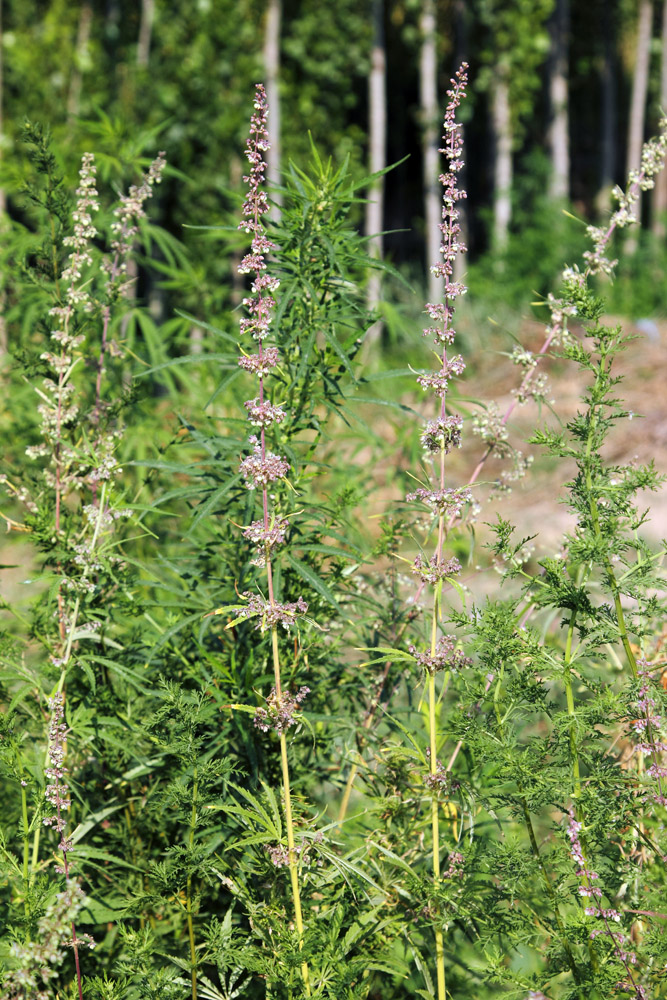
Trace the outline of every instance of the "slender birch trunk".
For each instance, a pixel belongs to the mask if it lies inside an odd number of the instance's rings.
[[[386,164],[386,63],[384,31],[384,0],[372,0],[373,44],[371,54],[371,64],[368,82],[369,134],[369,164],[371,174],[383,170]],[[365,218],[365,230],[370,239],[368,245],[370,255],[383,259],[383,240],[384,176],[375,180],[368,191]],[[367,305],[370,310],[376,309],[381,300],[381,276],[379,271],[370,270],[367,288]],[[381,335],[382,323],[377,321],[368,333],[367,341],[375,341]]]
[[[627,145],[627,173],[640,170],[641,153],[644,136],[650,57],[650,48],[653,12],[653,0],[640,0],[639,6],[636,57],[634,70]],[[627,240],[626,251],[628,255],[633,254],[637,246],[636,237],[632,236]],[[641,192],[639,192],[635,211],[639,220],[641,217]]]
[[[422,135],[426,265],[428,270],[428,298],[430,302],[439,302],[442,294],[441,282],[429,269],[440,260],[440,236],[438,227],[441,221],[441,194],[439,186],[439,114],[437,88],[436,9],[434,0],[422,0],[420,15],[421,48],[420,55],[420,101],[422,124]]]
[[[609,208],[609,192],[615,182],[616,168],[617,87],[617,71],[613,17],[615,10],[615,3],[610,0],[609,7],[602,12],[601,27],[604,43],[604,57],[602,75],[602,117],[600,179],[600,192],[598,199],[600,207]]]
[[[281,108],[279,90],[280,56],[280,43],[282,8],[281,0],[268,0],[264,38],[263,56],[267,102],[270,109],[267,125],[270,147],[267,153],[267,181],[269,186],[274,188],[281,184]],[[282,200],[281,194],[274,190],[271,195],[276,207],[274,214],[279,217]]]
[[[558,0],[550,23],[551,51],[549,82],[550,110],[551,118],[548,134],[551,162],[549,193],[554,200],[563,201],[568,199],[570,166],[569,147],[568,74],[568,58],[570,19],[569,0]]]
[[[86,61],[86,56],[91,34],[93,13],[90,0],[84,0],[81,6],[78,26],[73,68],[69,88],[67,104],[67,114],[70,122],[79,114],[81,99],[83,72]]]
[[[0,0],[0,164],[4,154],[4,118],[3,103],[4,95],[3,91],[4,77],[3,44],[3,0]],[[4,275],[0,273],[0,355],[6,354],[8,349],[7,333],[4,312],[5,301],[4,282]],[[0,231],[4,229],[6,208],[6,195],[4,187],[0,186]]]
[[[155,0],[142,0],[140,25],[138,38],[137,51],[137,66],[141,69],[147,69],[149,64],[150,48],[155,12]]]
[[[513,173],[512,148],[512,127],[509,94],[509,81],[507,73],[502,67],[498,67],[495,84],[492,90],[492,117],[495,149],[494,168],[494,199],[493,248],[502,251],[507,244],[511,214],[511,200]]]
[[[652,226],[654,234],[659,240],[664,240],[667,233],[667,171],[663,170],[657,175],[653,198],[653,215]],[[663,0],[661,39],[660,104],[661,112],[667,114],[667,0]]]
[[[3,105],[4,99],[4,46],[3,23],[4,7],[3,0],[0,0],[0,163],[4,156],[4,109]],[[4,215],[6,211],[6,195],[4,187],[0,186],[0,221]],[[4,349],[4,343],[1,348]]]

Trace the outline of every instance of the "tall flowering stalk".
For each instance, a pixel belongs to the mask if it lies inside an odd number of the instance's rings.
[[[1,479],[33,516],[39,514],[41,503],[54,501],[53,542],[58,544],[57,640],[49,642],[50,662],[60,672],[52,697],[62,694],[74,651],[74,634],[81,629],[80,618],[89,610],[91,619],[84,625],[93,637],[102,625],[89,603],[99,596],[101,564],[100,550],[117,521],[132,514],[114,504],[114,481],[121,471],[115,452],[121,434],[101,421],[105,407],[100,396],[111,309],[119,294],[119,278],[124,273],[137,231],[136,221],[144,215],[143,204],[160,178],[165,165],[164,154],[160,153],[138,187],[132,187],[115,212],[117,220],[113,225],[112,255],[101,257],[100,268],[105,277],[102,302],[95,296],[92,242],[98,235],[93,216],[99,209],[94,156],[90,153],[83,154],[74,210],[72,234],[62,241],[70,250],[66,266],[59,276],[54,274],[57,301],[48,312],[53,321],[50,347],[40,355],[51,370],[38,389],[42,441],[25,449],[32,460],[47,459],[42,474],[47,493],[32,496],[26,488],[14,489],[4,475]],[[75,374],[85,363],[86,328],[97,315],[101,317],[102,337],[95,386],[95,403],[91,410],[86,409],[86,386],[76,385]],[[68,529],[66,522],[73,520],[65,502],[73,494],[81,498],[82,523]],[[33,877],[38,862],[40,831],[36,828],[33,843]],[[93,503],[83,503],[87,492]],[[109,562],[118,562],[120,557],[110,556]],[[89,432],[80,436],[81,427]]]
[[[55,575],[53,627],[37,629],[48,656],[48,693],[49,731],[43,767],[47,778],[46,800],[54,811],[40,824],[34,824],[31,865],[29,859],[26,781],[22,780],[22,807],[24,827],[24,876],[30,893],[36,890],[43,827],[55,829],[62,861],[54,870],[65,878],[65,889],[53,905],[53,914],[68,914],[75,961],[78,996],[83,992],[80,958],[81,934],[77,937],[74,920],[84,894],[71,874],[71,841],[65,834],[69,798],[65,771],[66,731],[64,715],[66,681],[81,642],[101,643],[107,616],[103,597],[118,581],[109,579],[124,562],[111,538],[119,521],[130,516],[116,482],[122,470],[115,454],[120,436],[102,399],[104,361],[112,309],[121,292],[121,279],[143,211],[143,203],[164,169],[163,153],[154,161],[139,187],[131,188],[116,211],[111,256],[93,254],[93,242],[99,235],[94,219],[99,207],[94,156],[83,154],[70,233],[61,242],[69,251],[63,270],[59,272],[59,244],[53,243],[51,326],[50,341],[40,357],[47,370],[37,389],[41,440],[26,449],[27,457],[41,464],[29,486],[15,486],[6,474],[0,474],[0,482],[26,509],[25,525],[11,525],[32,533],[35,542],[46,554],[45,564],[50,575]],[[100,320],[102,344],[95,381],[84,376],[87,337],[96,320]],[[49,150],[39,132],[31,138],[45,159]],[[51,964],[57,964],[59,944],[53,944]],[[56,940],[67,943],[62,932]]]
[[[267,378],[278,365],[279,355],[277,346],[267,342],[271,335],[272,311],[276,305],[273,296],[279,281],[268,274],[265,255],[276,246],[267,237],[261,218],[270,207],[263,188],[265,165],[262,154],[269,149],[266,125],[268,110],[264,86],[257,85],[246,154],[251,172],[243,179],[248,185],[248,194],[243,205],[243,219],[238,228],[252,235],[251,251],[242,259],[238,269],[241,275],[253,274],[250,296],[243,299],[247,314],[240,322],[240,332],[257,341],[257,354],[241,354],[238,362],[241,368],[255,375],[258,381],[258,394],[245,403],[248,419],[254,430],[249,439],[252,450],[240,463],[240,472],[248,489],[261,492],[261,517],[243,529],[243,536],[256,547],[255,563],[265,569],[267,596],[248,592],[243,595],[247,603],[237,609],[237,620],[255,619],[257,630],[271,632],[274,685],[265,707],[258,709],[254,723],[260,731],[275,730],[279,735],[288,859],[296,929],[301,948],[304,930],[298,874],[298,852],[295,842],[286,736],[286,731],[294,720],[293,713],[307,692],[303,687],[295,698],[282,688],[278,628],[289,629],[308,609],[301,597],[295,603],[278,603],[274,589],[273,562],[275,550],[285,542],[288,522],[271,502],[269,491],[288,474],[290,467],[285,458],[269,450],[266,434],[285,419],[285,411],[268,398]],[[301,969],[305,992],[310,995],[308,963],[302,962]]]
[[[466,92],[468,65],[463,63],[453,79],[444,120],[444,147],[439,151],[446,156],[447,172],[439,177],[444,188],[440,248],[442,259],[431,268],[433,274],[445,281],[443,303],[428,303],[426,309],[434,324],[424,331],[442,349],[440,366],[436,371],[420,374],[417,380],[422,389],[430,392],[439,400],[436,417],[428,422],[421,438],[424,450],[432,456],[436,482],[419,488],[407,497],[407,501],[420,501],[428,507],[437,520],[437,540],[435,550],[429,560],[419,555],[415,563],[415,571],[423,584],[433,588],[429,646],[422,650],[410,646],[414,659],[426,671],[428,692],[429,768],[426,784],[431,794],[432,863],[433,879],[437,887],[446,874],[441,873],[440,856],[440,794],[446,775],[437,758],[436,672],[460,668],[469,661],[456,646],[456,637],[440,634],[442,582],[462,571],[456,558],[445,559],[448,520],[458,515],[472,497],[469,488],[457,489],[446,486],[445,456],[454,448],[460,445],[462,422],[461,416],[448,413],[446,399],[450,380],[463,372],[465,365],[461,356],[448,356],[448,348],[456,338],[453,323],[456,299],[465,293],[465,286],[453,280],[455,259],[466,249],[460,239],[458,202],[467,195],[457,185],[457,176],[462,167],[462,126],[456,122],[456,112]],[[446,1000],[443,930],[436,925],[435,933],[438,1000]]]

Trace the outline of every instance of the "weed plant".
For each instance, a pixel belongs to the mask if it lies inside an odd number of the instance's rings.
[[[654,466],[609,461],[609,434],[631,416],[622,401],[616,358],[639,344],[607,321],[600,291],[616,266],[608,255],[616,231],[632,223],[638,189],[649,189],[666,156],[667,131],[651,142],[607,226],[588,230],[593,246],[545,300],[549,319],[540,351],[515,350],[520,381],[505,412],[449,391],[465,362],[452,352],[454,305],[466,288],[455,280],[463,139],[455,117],[467,83],[465,65],[452,81],[443,134],[442,301],[427,304],[438,367],[417,370],[418,394],[396,400],[381,391],[392,371],[369,375],[359,349],[376,317],[365,309],[364,281],[374,261],[349,220],[365,185],[317,156],[285,172],[280,219],[271,219],[264,181],[267,105],[262,86],[256,90],[239,227],[207,227],[238,257],[245,290],[240,320],[189,300],[180,321],[204,331],[191,352],[181,338],[161,346],[144,307],[130,300],[137,247],[151,237],[144,210],[165,168],[161,153],[111,212],[100,207],[94,157],[86,153],[73,199],[45,130],[29,124],[24,133],[32,164],[25,217],[9,234],[15,278],[7,302],[13,432],[3,470],[6,572],[20,564],[20,586],[8,580],[1,636],[0,982],[6,1000],[157,1000],[466,998],[577,1000],[667,996],[663,924],[666,786],[663,549],[646,542],[640,497],[662,485]],[[586,383],[579,409],[571,419],[538,424],[530,443],[575,470],[564,485],[573,526],[551,554],[535,562],[527,539],[488,500],[530,469],[528,459],[509,440],[515,407],[547,398],[543,364],[554,354]],[[491,525],[488,562],[504,590],[474,601],[467,580],[481,558],[472,545],[480,515]],[[450,482],[452,451],[471,452],[469,475]],[[397,418],[409,447],[400,452],[385,414]],[[507,463],[495,483],[487,474],[491,458]],[[176,251],[165,274],[179,284]]]

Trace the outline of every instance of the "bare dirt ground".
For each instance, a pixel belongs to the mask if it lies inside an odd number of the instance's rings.
[[[658,471],[667,475],[667,321],[655,323],[650,337],[628,322],[610,318],[610,322],[620,322],[627,333],[638,333],[638,338],[615,363],[615,371],[625,378],[618,388],[618,394],[634,417],[619,423],[607,441],[604,456],[609,462],[646,464],[653,459]],[[538,534],[535,544],[537,554],[541,548],[549,550],[574,523],[566,504],[567,491],[562,487],[574,470],[574,465],[546,460],[538,448],[524,444],[539,420],[535,405],[529,403],[515,410],[510,420],[510,437],[515,445],[534,456],[534,465],[522,482],[514,487],[512,495],[498,506],[523,534]],[[581,408],[580,397],[586,386],[586,378],[577,375],[572,364],[547,359],[542,370],[548,374],[550,390],[546,397],[554,400],[554,410],[564,424]],[[495,397],[503,413],[512,400],[511,390],[518,384],[519,370],[508,362],[482,373],[481,397],[495,385]],[[646,535],[656,543],[667,536],[667,486],[659,492],[642,494],[640,507],[651,509],[650,520],[644,528]],[[530,349],[538,351],[544,336],[544,329],[538,323],[526,324],[521,340]],[[541,422],[555,424],[555,417],[544,409]]]
[[[574,463],[552,459],[540,448],[527,443],[537,426],[565,424],[582,408],[581,397],[588,383],[572,362],[546,357],[537,369],[548,376],[547,400],[553,401],[553,411],[530,402],[515,408],[508,422],[510,444],[534,460],[525,478],[512,485],[511,495],[493,495],[490,486],[510,464],[492,458],[484,467],[474,492],[482,506],[474,529],[480,562],[485,563],[481,546],[493,536],[487,524],[495,522],[497,513],[515,525],[517,537],[536,536],[531,543],[536,561],[559,550],[565,533],[573,529],[576,521],[567,504],[568,492],[564,485],[575,473]],[[634,417],[619,422],[605,444],[604,457],[608,462],[645,464],[653,460],[658,472],[667,475],[667,320],[649,322],[647,335],[643,324],[608,316],[604,321],[638,337],[615,361],[614,371],[624,377],[616,394]],[[408,413],[396,420],[385,407],[370,405],[363,412],[364,419],[384,440],[387,446],[384,458],[378,461],[372,445],[347,453],[347,444],[339,445],[338,460],[345,454],[351,465],[374,466],[373,476],[376,486],[363,505],[364,529],[372,534],[379,532],[379,520],[403,499],[401,485],[394,480],[397,460],[410,472],[418,473],[418,458],[401,453],[408,439],[417,439],[419,421]],[[487,405],[494,400],[503,415],[514,399],[512,392],[520,383],[523,371],[497,349],[477,356],[456,388],[462,395]],[[447,456],[447,478],[450,486],[464,485],[486,449],[465,422],[462,447]],[[646,493],[639,498],[639,509],[650,509],[649,519],[642,529],[645,538],[656,547],[667,535],[667,484],[657,493]],[[519,343],[537,353],[545,340],[544,325],[525,319],[516,333]],[[432,414],[432,402],[417,390],[409,388],[399,401],[428,420]],[[470,405],[469,412],[476,413],[478,407]],[[584,335],[572,325],[573,334]]]

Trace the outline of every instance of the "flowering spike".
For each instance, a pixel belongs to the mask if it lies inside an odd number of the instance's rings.
[[[265,164],[262,154],[269,149],[267,126],[268,108],[264,86],[257,84],[250,129],[245,152],[250,165],[250,172],[243,178],[249,189],[242,208],[243,219],[237,227],[252,236],[250,251],[243,258],[238,268],[240,275],[252,274],[251,294],[242,300],[247,313],[240,321],[240,334],[251,336],[258,344],[257,354],[241,353],[238,365],[258,378],[258,394],[245,402],[248,421],[260,433],[249,435],[252,453],[241,460],[239,471],[248,489],[261,491],[262,517],[242,529],[244,537],[257,548],[252,563],[265,568],[268,596],[247,592],[242,595],[246,603],[235,609],[238,620],[255,619],[255,628],[263,633],[268,630],[272,633],[272,653],[275,684],[265,706],[257,708],[254,720],[256,728],[264,732],[274,729],[279,735],[282,769],[287,851],[280,846],[269,850],[275,867],[285,864],[290,870],[295,922],[301,948],[304,930],[297,865],[300,851],[295,842],[285,732],[296,722],[295,713],[309,689],[303,686],[296,695],[283,691],[278,640],[279,625],[286,630],[308,611],[308,606],[301,596],[294,602],[278,602],[274,593],[272,559],[274,550],[285,541],[289,521],[270,508],[268,486],[288,476],[290,465],[285,458],[267,449],[266,433],[286,421],[286,410],[266,398],[265,379],[278,364],[279,354],[276,345],[264,343],[271,337],[271,326],[278,280],[267,273],[266,253],[278,248],[267,237],[261,218],[270,208],[263,188]],[[306,997],[311,995],[308,966],[304,959],[300,964]]]
[[[438,797],[448,792],[450,763],[446,768],[437,759],[436,673],[443,670],[454,671],[467,667],[472,662],[457,645],[456,636],[440,634],[440,594],[443,581],[459,573],[462,567],[456,558],[445,560],[446,521],[452,522],[473,499],[469,488],[454,489],[445,486],[445,455],[461,443],[462,418],[447,413],[446,400],[450,380],[463,372],[465,365],[459,354],[448,359],[447,347],[454,342],[455,332],[452,323],[455,310],[454,301],[466,291],[464,285],[454,280],[454,266],[457,256],[466,249],[460,239],[458,202],[467,196],[457,185],[457,177],[462,167],[462,127],[456,122],[456,112],[464,96],[467,82],[467,64],[463,63],[453,79],[443,125],[444,147],[439,151],[446,156],[447,170],[439,177],[444,188],[441,224],[440,260],[431,267],[431,273],[444,279],[444,302],[426,304],[426,311],[433,325],[424,330],[442,349],[439,370],[418,374],[417,382],[423,390],[432,392],[439,401],[437,418],[429,421],[421,436],[422,445],[433,458],[438,480],[407,495],[406,501],[419,501],[430,507],[437,522],[437,542],[435,552],[427,562],[420,553],[414,561],[413,571],[421,580],[420,587],[427,583],[436,588],[432,604],[429,648],[422,650],[411,644],[409,651],[426,673],[428,694],[429,773],[424,782],[431,793],[433,879],[437,890],[442,880],[462,873],[462,859],[456,854],[450,855],[450,867],[443,873],[440,866],[440,834]],[[441,912],[437,906],[429,915],[437,918],[435,933],[437,988],[438,1000],[446,999],[444,948]]]

